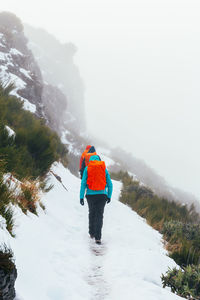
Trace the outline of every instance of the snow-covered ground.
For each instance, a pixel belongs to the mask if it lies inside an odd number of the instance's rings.
[[[39,217],[32,214],[26,216],[17,209],[16,214],[16,239],[11,238],[0,228],[1,240],[8,242],[15,253],[18,276],[16,283],[17,299],[25,300],[125,300],[139,299],[144,300],[159,300],[182,299],[169,291],[162,288],[160,277],[167,270],[168,266],[172,267],[176,264],[167,256],[161,241],[161,235],[146,224],[146,222],[129,208],[118,201],[121,186],[120,182],[114,182],[114,190],[112,200],[105,208],[102,246],[96,245],[93,240],[89,239],[87,232],[88,228],[88,213],[87,204],[83,208],[79,203],[79,196],[80,180],[59,164],[53,168],[54,172],[60,176],[68,191],[68,193],[52,175],[51,179],[54,184],[54,188],[42,198],[47,211],[40,210]]]

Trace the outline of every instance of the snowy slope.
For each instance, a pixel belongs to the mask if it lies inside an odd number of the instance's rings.
[[[64,185],[69,189],[68,193],[54,177],[50,178],[55,186],[47,195],[43,196],[43,202],[46,207],[46,212],[41,210],[39,217],[31,214],[27,217],[16,209],[16,221],[17,225],[16,232],[17,237],[13,239],[0,229],[1,240],[8,241],[15,254],[18,276],[16,283],[17,299],[24,300],[94,300],[130,300],[134,299],[149,300],[159,300],[182,299],[162,287],[160,277],[161,273],[167,271],[168,266],[172,267],[176,264],[167,256],[161,241],[161,235],[146,224],[144,220],[129,208],[118,201],[121,186],[120,182],[114,182],[114,192],[111,203],[106,206],[104,219],[103,236],[103,244],[99,246],[89,239],[87,232],[88,220],[87,204],[83,208],[79,203],[79,193],[80,181],[61,165],[54,166],[54,172],[62,178]]]

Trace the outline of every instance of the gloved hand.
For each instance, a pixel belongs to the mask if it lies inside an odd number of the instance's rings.
[[[110,203],[111,199],[107,197],[107,204]]]
[[[83,207],[84,203],[84,199],[80,199],[80,203]]]

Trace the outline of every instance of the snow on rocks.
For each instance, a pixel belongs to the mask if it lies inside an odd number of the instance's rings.
[[[31,103],[26,99],[23,97],[19,96],[16,89],[15,89],[11,91],[10,94],[19,98],[20,98],[23,103],[23,109],[26,110],[31,111],[29,112],[35,113],[36,111],[36,105]]]
[[[9,78],[9,82],[12,83],[14,83],[15,87],[16,85],[16,90],[23,89],[25,88],[26,84],[23,80],[16,75],[12,73],[10,73],[8,74]]]
[[[8,84],[12,83],[14,84],[16,88],[11,92],[11,94],[16,92],[18,89],[22,89],[25,88],[26,84],[23,80],[14,74],[10,72],[8,72],[8,66],[6,65],[1,65],[0,68],[0,77],[2,82]],[[19,97],[18,94],[17,96]]]
[[[10,50],[10,54],[14,55],[15,56],[19,56],[17,55],[23,56],[23,54],[18,50],[14,48],[11,48]]]
[[[4,61],[8,58],[7,57],[8,54],[1,52],[0,53],[0,60]]]
[[[32,80],[32,79],[29,73],[31,72],[26,70],[23,68],[18,69],[20,70],[20,72],[24,74],[28,79]]]
[[[61,142],[66,145],[69,152],[69,153],[73,153],[76,156],[80,156],[81,154],[80,149],[79,151],[76,145],[75,145],[73,136],[72,135],[69,130],[63,129],[62,131],[61,138]]]
[[[16,218],[17,226],[15,239],[6,236],[15,254],[18,273],[16,288],[19,299],[40,300],[60,300],[73,299],[80,300],[84,299],[124,300],[132,300],[135,296],[141,300],[159,300],[182,299],[161,286],[160,276],[167,271],[168,266],[172,267],[176,264],[167,256],[162,244],[162,236],[146,224],[145,220],[140,217],[128,207],[118,201],[122,183],[114,182],[114,190],[111,203],[105,207],[103,234],[103,243],[99,246],[88,238],[88,209],[86,203],[83,208],[79,203],[79,197],[80,179],[74,176],[60,164],[55,164],[52,169],[55,173],[61,177],[63,184],[67,187],[68,193],[63,187],[52,175],[51,180],[55,187],[47,194],[41,198],[46,208],[45,212],[40,208],[39,217],[32,214],[25,215],[21,213],[20,209],[16,209]]]
[[[42,85],[40,81],[42,80],[40,72],[38,67],[34,65],[34,58],[24,43],[24,47],[21,46],[22,52],[17,49],[18,42],[10,46],[8,35],[0,34],[0,46],[4,45],[5,47],[1,47],[0,54],[0,62],[1,60],[0,69],[0,78],[1,82],[5,85],[14,84],[14,90],[10,94],[22,99],[24,102],[23,108],[32,112],[32,113],[36,113],[38,107],[39,111],[39,102],[41,101],[41,97]],[[38,78],[34,82],[33,78]],[[23,40],[23,33],[21,37]]]
[[[0,47],[1,47],[5,48],[5,44],[4,46],[0,41]]]
[[[4,34],[2,33],[0,33],[0,47],[5,48],[4,41]],[[3,42],[3,43],[2,44],[2,42]]]
[[[29,111],[33,113],[37,112],[36,111],[36,105],[31,103],[26,99],[21,97],[21,98],[23,101],[23,107],[24,109]]]

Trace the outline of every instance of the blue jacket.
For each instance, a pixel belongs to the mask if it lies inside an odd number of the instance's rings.
[[[85,195],[85,189],[86,191],[86,195],[87,195],[106,194],[110,199],[112,195],[113,185],[108,172],[106,168],[106,186],[104,190],[92,190],[88,188],[87,183],[87,175],[88,177],[87,170],[87,166],[84,171],[81,183],[80,195],[80,199],[83,199]],[[98,161],[100,160],[99,156],[95,155],[93,156],[91,156],[89,161],[98,160]]]

